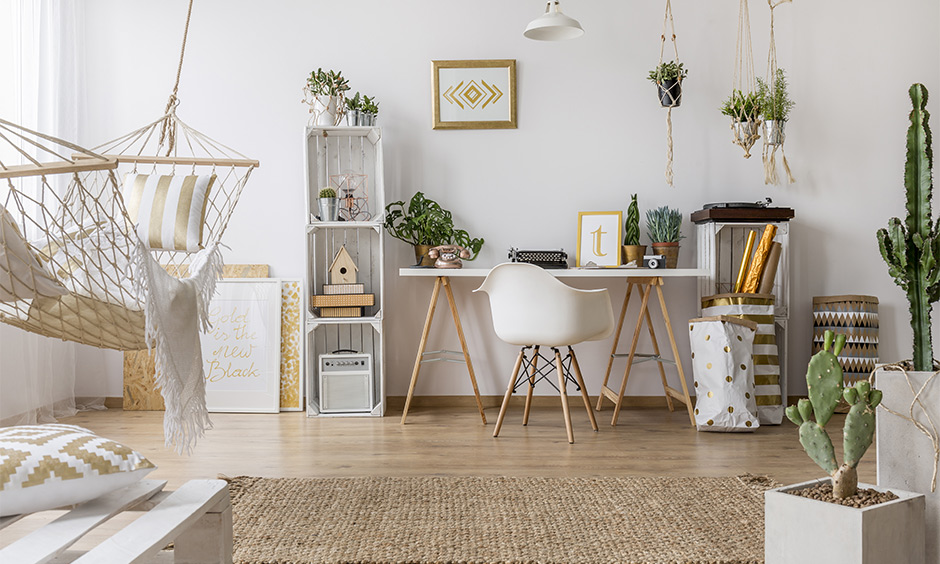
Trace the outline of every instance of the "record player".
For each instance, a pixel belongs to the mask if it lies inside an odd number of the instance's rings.
[[[705,204],[702,209],[692,213],[691,218],[694,223],[703,223],[712,221],[731,222],[770,222],[787,221],[795,216],[792,208],[782,207],[771,207],[772,199],[766,197],[764,201],[752,202],[726,202]]]

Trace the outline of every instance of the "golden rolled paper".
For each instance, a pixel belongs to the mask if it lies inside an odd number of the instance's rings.
[[[765,228],[757,249],[754,254],[742,291],[745,293],[756,293],[770,252],[777,228],[775,224],[768,224]]]
[[[743,286],[750,262],[751,255],[756,237],[756,231],[750,231],[748,235],[743,256],[741,262],[738,275],[732,291],[736,293],[740,292]]]
[[[772,294],[774,286],[776,272],[778,267],[780,256],[782,249],[782,243],[774,242],[771,248],[758,289],[758,293],[763,294]]]

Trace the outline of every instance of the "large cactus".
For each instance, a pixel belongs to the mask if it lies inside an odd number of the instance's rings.
[[[857,465],[872,442],[875,425],[875,407],[880,403],[882,396],[880,391],[872,389],[866,381],[857,382],[854,387],[843,389],[842,380],[843,375],[837,356],[845,344],[845,335],[838,335],[833,350],[829,352],[834,340],[833,331],[826,331],[824,349],[811,358],[806,377],[810,399],[800,399],[797,406],[788,406],[786,413],[789,419],[799,427],[800,442],[809,456],[832,477],[834,495],[839,499],[853,496],[857,490]],[[843,431],[844,462],[840,466],[836,459],[832,442],[824,427],[831,417],[839,401],[842,396],[851,406]],[[810,419],[811,413],[815,415],[816,421]]]
[[[637,194],[633,194],[627,212],[627,216],[625,222],[625,230],[624,245],[640,245],[640,235],[639,222],[640,218],[637,200]]]
[[[880,251],[888,266],[889,273],[906,293],[909,301],[913,334],[913,357],[914,371],[933,371],[933,356],[931,330],[931,316],[932,304],[940,300],[940,236],[932,216],[931,204],[933,184],[932,173],[932,144],[929,123],[929,113],[926,109],[928,93],[923,84],[913,84],[908,91],[913,105],[907,137],[907,153],[904,178],[905,182],[907,215],[903,224],[898,218],[891,218],[887,228],[880,229],[877,234]]]

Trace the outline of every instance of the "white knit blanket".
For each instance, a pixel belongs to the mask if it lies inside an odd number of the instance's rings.
[[[155,350],[156,368],[156,380],[165,402],[164,429],[166,446],[172,446],[179,453],[191,453],[197,439],[203,436],[205,431],[212,428],[206,405],[203,363],[201,353],[200,330],[208,330],[208,305],[215,291],[216,282],[222,271],[222,258],[218,244],[214,244],[196,254],[190,266],[190,278],[178,279],[168,274],[153,258],[149,250],[139,243],[135,257],[136,269],[135,289],[145,302],[146,322],[146,340],[151,350]]]

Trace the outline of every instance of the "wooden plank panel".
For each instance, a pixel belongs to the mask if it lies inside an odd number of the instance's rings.
[[[165,409],[164,401],[155,381],[155,363],[154,358],[147,349],[140,351],[125,351],[124,356],[124,396],[123,409],[130,411],[161,411]],[[264,264],[234,264],[223,266],[223,278],[267,278],[269,274],[269,266]]]

